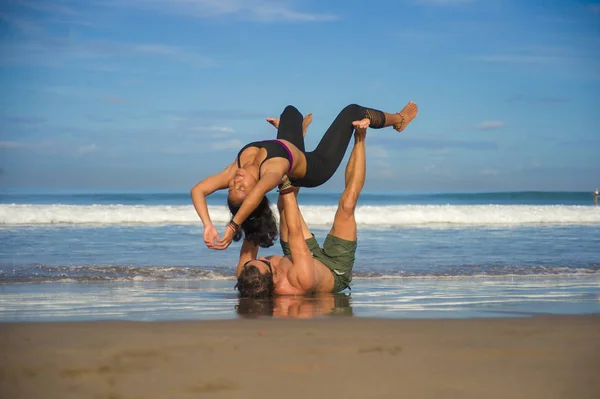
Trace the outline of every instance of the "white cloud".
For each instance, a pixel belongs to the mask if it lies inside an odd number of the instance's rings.
[[[395,176],[395,174],[393,170],[391,169],[384,169],[382,170],[377,170],[375,174],[377,178],[394,178]]]
[[[597,48],[597,39],[592,37],[583,37],[570,46],[560,45],[545,45],[519,44],[483,54],[473,55],[468,58],[474,61],[497,65],[517,66],[532,71],[539,71],[545,73],[564,73],[579,77],[583,75],[597,78],[600,65],[597,55],[592,49]]]
[[[495,176],[499,174],[500,173],[498,170],[492,169],[485,169],[480,171],[480,174],[488,176]]]
[[[374,164],[376,167],[376,169],[388,169],[392,167],[392,164],[386,159],[377,159],[379,160],[375,160]],[[366,157],[369,158],[369,156]]]
[[[100,98],[101,101],[114,104],[122,104],[126,102],[126,100],[120,97],[114,96],[106,96],[108,97],[104,97]]]
[[[372,146],[368,146],[367,149],[368,157],[380,158],[385,159],[389,157],[389,153],[388,152],[385,148],[381,146],[374,145]]]
[[[476,129],[481,130],[490,130],[500,128],[504,126],[505,126],[505,122],[501,121],[483,121],[483,122],[473,127]]]
[[[79,61],[89,61],[96,66],[99,60],[108,60],[122,58],[148,57],[161,58],[172,61],[184,62],[202,68],[212,68],[217,66],[216,62],[212,59],[189,49],[179,46],[151,43],[127,43],[103,40],[77,40],[65,38],[41,38],[36,40],[0,42],[0,52],[11,56],[2,58],[2,63],[32,64],[56,67],[71,65]]]
[[[415,0],[418,2],[417,3],[430,5],[443,6],[452,6],[470,3],[476,2],[478,0]]]
[[[8,149],[23,148],[27,146],[23,143],[14,141],[0,141],[0,149]]]
[[[93,152],[98,151],[99,147],[95,144],[77,146],[58,141],[25,142],[19,141],[0,141],[0,149],[20,149],[42,153],[47,154],[62,155],[79,156]]]
[[[236,131],[232,128],[221,126],[216,126],[210,125],[212,126],[205,126],[195,127],[188,130],[195,132],[209,133],[207,137],[215,139],[219,139],[228,138]]]
[[[495,63],[503,63],[526,64],[545,64],[560,61],[559,57],[543,55],[527,55],[505,54],[499,54],[495,55],[483,55],[474,57],[475,60],[484,62]]]
[[[14,149],[35,150],[39,151],[41,150],[46,151],[52,147],[52,143],[48,141],[33,142],[21,141],[0,141],[0,149]]]
[[[99,147],[95,144],[91,144],[92,145],[83,146],[81,146],[76,150],[76,154],[81,155],[83,155],[89,153],[98,151]]]
[[[197,127],[190,129],[193,131],[206,132],[227,133],[234,133],[234,129],[228,127],[218,126],[200,126],[202,127]]]
[[[262,21],[289,21],[310,22],[329,21],[339,19],[335,15],[316,12],[304,12],[293,9],[290,1],[285,0],[163,0],[121,0],[110,3],[111,5],[126,6],[136,8],[148,8],[162,12],[175,13],[197,18],[212,18],[226,16],[236,16],[246,19]]]
[[[29,116],[13,115],[11,116],[6,116],[0,117],[0,129],[7,130],[17,131],[22,132],[26,130],[34,130],[38,129],[42,126],[46,119],[34,116]]]
[[[42,31],[41,26],[33,22],[26,19],[21,18],[14,15],[3,12],[0,12],[0,20],[4,20],[8,24],[13,26],[19,30],[25,33],[32,34],[36,34]]]
[[[211,143],[210,148],[214,150],[220,150],[241,149],[242,145],[242,143],[238,140],[233,139],[235,140],[220,141]]]
[[[199,66],[210,67],[216,66],[216,62],[208,57],[199,54],[179,46],[166,45],[162,44],[135,44],[129,46],[132,51],[139,54],[144,55],[153,56],[151,55],[173,57],[182,61],[188,61]]]
[[[39,12],[45,12],[63,14],[76,14],[75,10],[63,4],[58,4],[62,2],[55,1],[51,2],[43,2],[19,0],[17,4]]]

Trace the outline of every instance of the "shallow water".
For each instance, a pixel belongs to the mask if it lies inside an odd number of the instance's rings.
[[[233,281],[176,281],[88,283],[84,284],[62,283],[0,285],[1,304],[0,309],[0,321],[63,321],[86,320],[134,320],[141,321],[207,319],[229,319],[241,317],[320,317],[343,316],[391,318],[454,318],[477,317],[514,317],[538,314],[587,314],[600,312],[600,277],[534,277],[504,278],[405,279],[358,279],[350,293],[334,295],[330,294],[317,297],[282,297],[267,301],[240,301],[232,289]]]
[[[212,251],[203,246],[201,225],[186,194],[15,194],[0,194],[0,321],[117,319],[152,320],[234,318],[240,309],[262,309],[280,316],[302,312],[315,315],[330,313],[368,317],[487,317],[539,313],[559,313],[574,314],[600,312],[600,208],[591,203],[586,193],[374,194],[365,195],[358,210],[359,238],[351,296],[325,299],[278,299],[276,304],[240,305],[233,289],[233,276],[240,243],[235,243],[226,251]],[[319,241],[323,241],[334,213],[337,194],[306,194],[300,198],[305,217]],[[229,217],[224,207],[213,201],[210,209],[223,224]],[[260,251],[264,255],[280,253],[279,245]]]

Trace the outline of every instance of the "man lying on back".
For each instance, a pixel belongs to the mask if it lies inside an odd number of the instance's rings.
[[[299,295],[321,292],[338,292],[348,288],[351,281],[357,243],[357,229],[354,211],[366,177],[366,163],[365,142],[367,125],[355,124],[355,143],[345,171],[345,188],[340,198],[333,225],[321,248],[306,224],[300,212],[297,201],[298,189],[291,186],[288,180],[280,186],[278,205],[280,216],[280,238],[284,256],[258,257],[258,246],[247,240],[243,242],[236,272],[237,280],[236,287],[243,298],[263,298],[275,295]]]

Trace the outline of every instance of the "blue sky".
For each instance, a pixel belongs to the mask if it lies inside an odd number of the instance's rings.
[[[278,115],[287,104],[294,104],[304,113],[313,112],[315,118],[306,138],[307,150],[314,147],[339,110],[351,102],[396,113],[409,99],[418,102],[420,115],[401,135],[390,129],[369,131],[367,189],[421,191],[509,190],[591,190],[600,184],[600,2],[523,0],[456,0],[332,1],[302,0],[6,0],[0,6],[0,187],[187,190],[197,181],[224,168],[246,142],[274,137],[275,132],[263,118]],[[338,190],[343,184],[343,168],[321,190]]]

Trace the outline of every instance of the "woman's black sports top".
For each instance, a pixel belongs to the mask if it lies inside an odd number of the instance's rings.
[[[245,146],[239,151],[237,159],[237,163],[239,168],[241,168],[240,157],[244,150],[250,147],[265,148],[267,152],[267,156],[261,163],[259,167],[259,176],[260,174],[260,168],[265,161],[272,158],[279,157],[284,158],[288,160],[290,164],[288,169],[288,173],[292,169],[293,163],[293,156],[288,146],[279,140],[266,140],[264,141],[259,141],[250,143]]]

